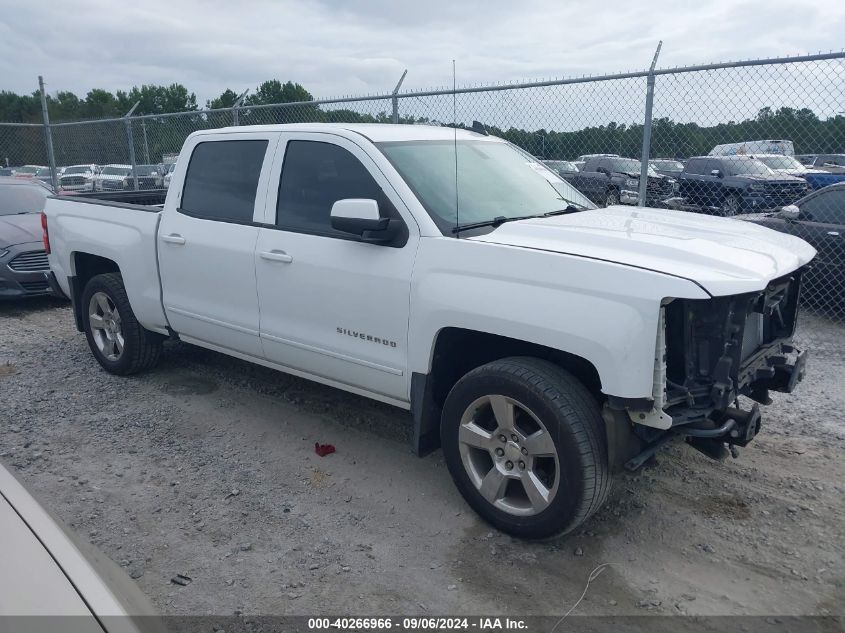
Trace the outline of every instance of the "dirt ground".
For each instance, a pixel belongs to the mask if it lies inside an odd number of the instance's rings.
[[[611,565],[592,584],[577,614],[842,614],[845,603],[845,361],[841,344],[814,349],[807,378],[795,395],[775,395],[775,404],[765,409],[763,433],[736,459],[717,464],[682,444],[670,446],[650,469],[617,478],[608,504],[577,533],[543,542],[523,542],[497,532],[476,518],[454,489],[440,453],[419,460],[409,452],[409,413],[183,344],[167,344],[159,369],[130,379],[108,375],[96,364],[65,303],[41,300],[22,304],[0,304],[0,458],[55,513],[127,570],[164,614],[439,614],[462,613],[548,615],[565,613],[581,594],[590,571],[603,562]],[[321,458],[314,453],[314,442],[335,444],[337,453]],[[193,579],[184,587],[170,582],[177,573]]]

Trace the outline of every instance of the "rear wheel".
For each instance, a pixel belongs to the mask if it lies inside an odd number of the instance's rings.
[[[444,406],[441,431],[444,454],[450,472],[459,490],[473,509],[489,522],[503,531],[520,537],[539,538],[574,529],[599,508],[606,497],[610,482],[606,443],[598,404],[586,388],[572,375],[550,362],[533,358],[509,358],[492,362],[468,373],[452,388]]]
[[[119,273],[109,273],[95,276],[87,284],[82,294],[81,303],[83,326],[89,346],[94,356],[103,368],[113,374],[128,375],[153,367],[159,360],[162,344],[161,335],[148,331],[140,325],[134,315]]]

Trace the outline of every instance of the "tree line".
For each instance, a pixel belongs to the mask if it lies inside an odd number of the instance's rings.
[[[138,101],[136,114],[157,115],[177,112],[194,113],[178,117],[151,117],[133,125],[132,136],[139,162],[159,162],[164,154],[178,152],[184,139],[190,132],[233,124],[231,112],[208,113],[199,111],[196,95],[180,83],[167,86],[147,85],[113,93],[100,89],[92,89],[83,97],[61,91],[46,97],[52,122],[121,117]],[[836,153],[845,151],[845,115],[821,118],[809,108],[765,107],[746,120],[722,122],[710,125],[660,118],[653,120],[651,156],[683,158],[708,153],[716,144],[761,139],[788,139],[794,141],[796,153]],[[357,106],[339,107],[310,103],[315,99],[301,84],[273,79],[263,82],[244,98],[243,106],[298,103],[284,108],[246,109],[240,111],[239,124],[257,124],[311,122],[390,123],[389,101],[363,103]],[[640,157],[643,137],[643,123],[610,121],[606,124],[567,131],[487,126],[489,133],[505,138],[535,155],[548,159],[572,159],[584,153],[612,153],[634,157]],[[102,163],[127,161],[128,143],[123,126],[111,128],[106,123],[80,126],[60,126],[53,129],[58,164],[95,161]],[[10,164],[43,163],[43,137],[38,129],[0,128],[0,160],[7,159]],[[40,123],[42,119],[39,92],[24,96],[4,91],[0,93],[0,122]],[[228,87],[217,97],[206,101],[205,108],[215,109],[232,107],[239,94]],[[428,118],[400,115],[400,123],[431,123]],[[372,110],[368,112],[357,111],[354,107]]]

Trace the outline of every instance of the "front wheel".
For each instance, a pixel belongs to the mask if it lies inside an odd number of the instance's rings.
[[[739,198],[734,194],[727,194],[723,200],[720,210],[723,217],[732,217],[738,214],[740,205]]]
[[[119,375],[128,375],[153,367],[159,360],[162,344],[162,336],[146,330],[137,320],[132,310],[119,272],[93,276],[82,293],[81,304],[83,326],[89,346],[95,358],[107,372]]]
[[[541,359],[516,357],[495,361],[471,371],[454,385],[445,402],[441,427],[441,438],[446,463],[459,491],[474,510],[498,529],[518,537],[541,538],[572,530],[584,521],[602,505],[609,489],[610,477],[605,436],[598,404],[583,384],[560,367]]]

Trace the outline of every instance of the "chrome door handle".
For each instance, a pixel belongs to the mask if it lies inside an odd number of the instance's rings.
[[[840,232],[836,231],[829,231],[826,233],[830,236],[834,237],[838,237],[840,236]]]
[[[265,260],[278,262],[285,263],[291,263],[294,258],[283,251],[274,250],[272,251],[265,251],[260,253],[260,257]]]
[[[184,245],[186,242],[185,238],[178,234],[171,234],[167,235],[162,235],[160,239],[164,242],[173,244],[178,245]]]

